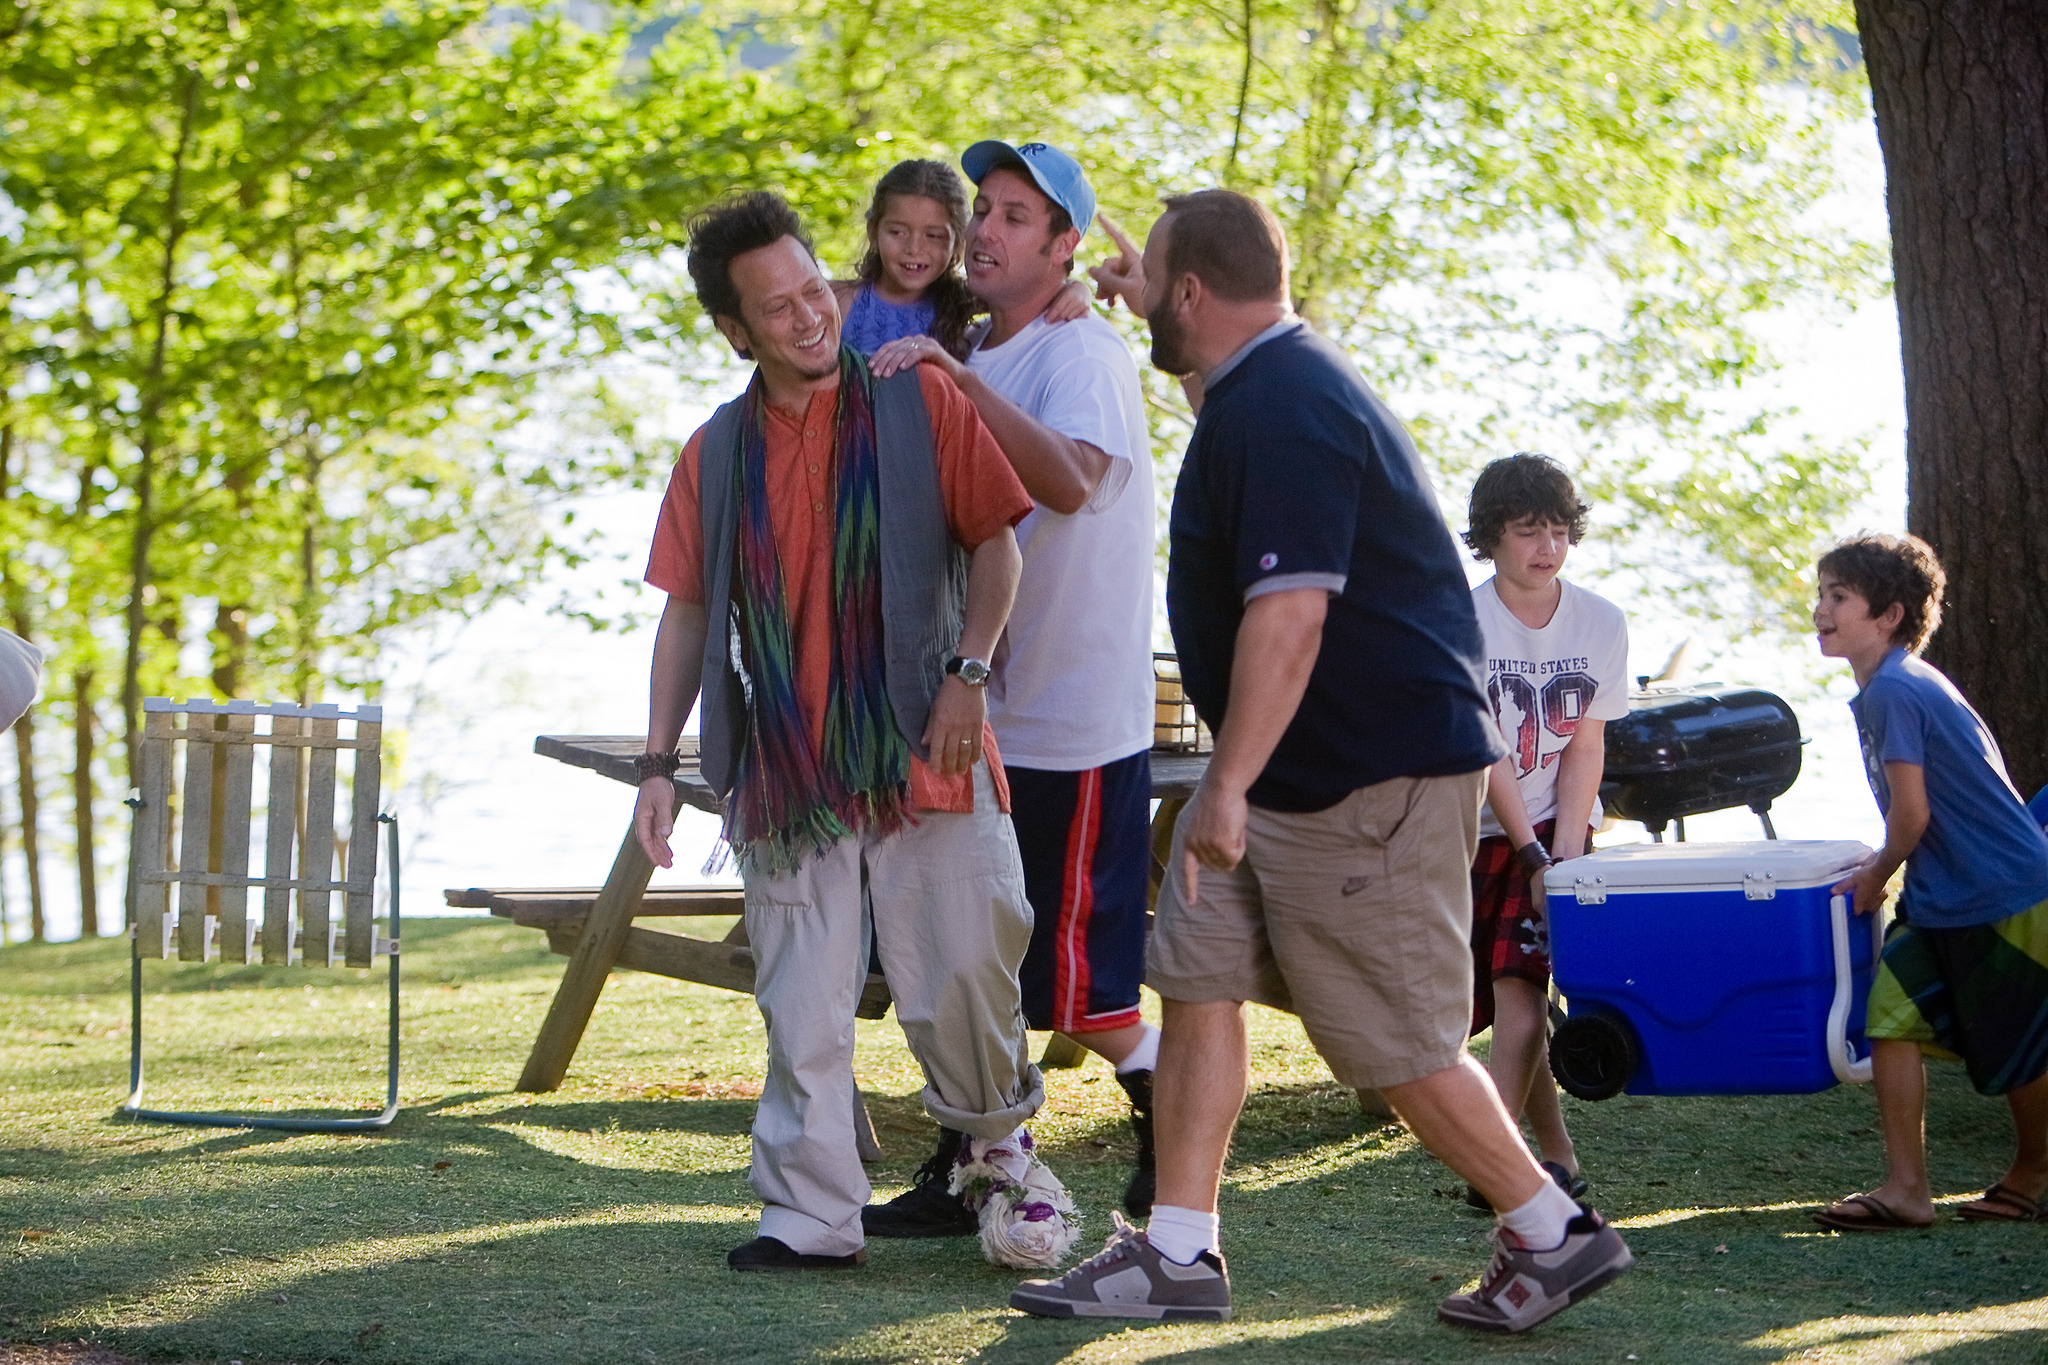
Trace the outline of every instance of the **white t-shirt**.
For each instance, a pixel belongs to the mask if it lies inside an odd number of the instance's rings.
[[[0,628],[0,732],[10,728],[32,705],[37,692],[43,664],[43,655],[36,646],[6,630]]]
[[[1560,602],[1549,623],[1539,630],[1524,625],[1501,602],[1491,577],[1472,591],[1484,643],[1487,692],[1493,714],[1519,776],[1519,789],[1532,826],[1557,815],[1557,759],[1583,718],[1614,721],[1628,714],[1627,627],[1625,613],[1605,599],[1562,580]],[[1481,837],[1504,834],[1489,805],[1482,808]],[[1596,826],[1603,814],[1597,795],[1589,818]]]
[[[995,651],[989,694],[990,715],[1006,765],[1068,772],[1100,766],[1151,747],[1154,721],[1153,625],[1154,481],[1138,368],[1121,334],[1093,314],[1058,325],[1038,318],[997,348],[973,350],[966,363],[983,381],[1040,423],[1076,441],[1093,445],[1110,457],[1110,465],[1087,506],[1070,516],[1039,506],[1015,528],[1024,563],[1020,585],[1004,636]]]

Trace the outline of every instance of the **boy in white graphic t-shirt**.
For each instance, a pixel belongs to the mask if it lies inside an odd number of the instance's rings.
[[[1519,454],[1489,463],[1472,488],[1465,540],[1477,559],[1494,563],[1495,575],[1472,591],[1485,648],[1488,701],[1510,752],[1492,770],[1473,875],[1474,1033],[1493,1028],[1490,1070],[1508,1112],[1529,1117],[1546,1170],[1575,1199],[1586,1191],[1546,1060],[1546,1022],[1551,959],[1539,881],[1546,867],[1587,852],[1591,825],[1601,818],[1597,792],[1604,768],[1604,723],[1628,713],[1626,618],[1613,604],[1558,577],[1571,546],[1581,539],[1588,510],[1562,466],[1542,455]],[[1484,1206],[1483,1198],[1468,1190],[1468,1201]]]

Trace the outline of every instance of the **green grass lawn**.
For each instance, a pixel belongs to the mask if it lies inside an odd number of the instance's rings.
[[[510,1090],[562,968],[535,933],[485,921],[407,924],[405,1113],[380,1137],[299,1136],[138,1125],[110,1117],[126,1088],[127,968],[124,942],[7,948],[0,957],[0,1341],[92,1340],[140,1356],[189,1361],[491,1362],[1056,1361],[1867,1361],[2048,1361],[2048,1228],[1943,1224],[1928,1232],[1829,1235],[1806,1218],[1814,1205],[1879,1178],[1871,1097],[1860,1089],[1789,1098],[1566,1100],[1597,1205],[1626,1227],[1639,1267],[1598,1297],[1518,1340],[1479,1339],[1436,1324],[1435,1300],[1478,1276],[1487,1222],[1460,1206],[1460,1184],[1397,1127],[1366,1119],[1323,1070],[1291,1018],[1254,1010],[1254,1085],[1223,1196],[1225,1251],[1233,1266],[1238,1318],[1228,1325],[1134,1327],[1033,1321],[1004,1306],[1017,1275],[983,1264],[972,1241],[877,1243],[863,1272],[813,1277],[733,1276],[723,1252],[751,1236],[757,1209],[745,1179],[763,1039],[751,998],[629,973],[613,978],[561,1092],[527,1097]],[[149,966],[150,1104],[165,1107],[372,1105],[382,1091],[383,971]],[[1049,1104],[1033,1128],[1087,1215],[1084,1245],[1098,1245],[1126,1175],[1130,1146],[1119,1089],[1101,1063],[1048,1075]],[[1954,1068],[1936,1069],[1929,1124],[1936,1187],[1952,1204],[2002,1171],[2011,1134],[2003,1106],[1974,1096]],[[892,1020],[860,1025],[859,1074],[888,1157],[873,1177],[891,1195],[927,1152],[933,1130],[914,1100],[920,1081]]]

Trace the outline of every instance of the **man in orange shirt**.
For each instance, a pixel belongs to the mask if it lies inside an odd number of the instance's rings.
[[[900,1023],[928,1081],[922,1099],[936,1120],[972,1135],[960,1177],[983,1194],[983,1244],[992,1260],[1051,1265],[1066,1248],[1071,1202],[1035,1156],[1022,1125],[1043,1102],[1043,1081],[1029,1059],[1016,973],[1033,924],[982,686],[1015,592],[1021,562],[1013,529],[1033,505],[966,397],[928,367],[881,382],[840,341],[837,305],[795,212],[774,194],[750,193],[693,222],[688,261],[700,303],[736,351],[758,367],[748,389],[691,437],[670,479],[645,577],[669,596],[654,645],[648,741],[635,815],[638,837],[657,866],[670,866],[677,737],[702,689],[700,752],[706,781],[726,799],[725,830],[745,877],[745,915],[770,1063],[754,1127],[753,1186],[765,1203],[758,1237],[729,1254],[734,1270],[850,1269],[865,1262],[860,1212],[870,1193],[852,1135],[853,1015],[866,972],[870,906]]]

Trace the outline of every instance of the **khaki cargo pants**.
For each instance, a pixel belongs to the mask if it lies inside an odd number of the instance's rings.
[[[924,1107],[943,1125],[991,1140],[1007,1136],[1043,1104],[1043,1079],[1030,1061],[1017,975],[1033,926],[1010,816],[999,811],[985,763],[975,769],[974,813],[919,812],[915,825],[887,837],[851,836],[784,876],[747,878],[744,917],[756,965],[756,998],[768,1032],[768,1074],[754,1124],[751,1184],[765,1204],[759,1232],[806,1254],[845,1255],[864,1244],[860,1212],[872,1192],[855,1147],[852,1094],[855,1010],[868,971],[869,907],[897,1017],[925,1076]]]

